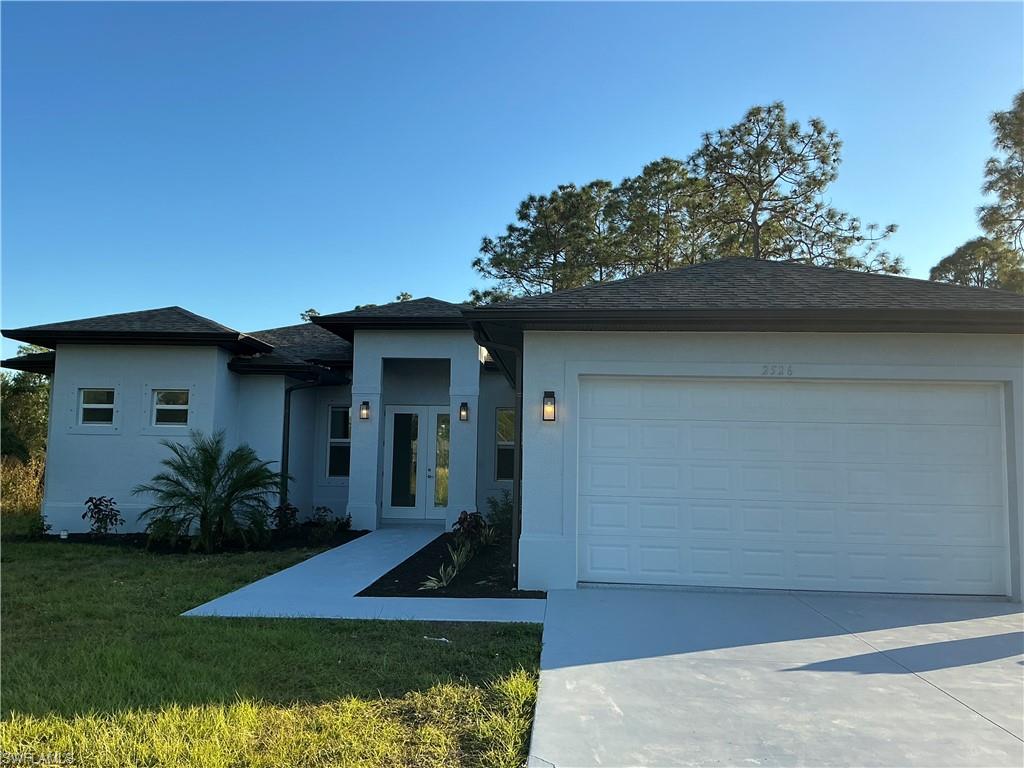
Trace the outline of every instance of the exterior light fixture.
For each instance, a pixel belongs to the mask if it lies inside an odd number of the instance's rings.
[[[555,393],[552,391],[545,391],[543,397],[542,420],[552,422],[556,420],[556,406]]]
[[[359,409],[359,420],[368,420],[370,417],[370,402],[365,400],[360,403]]]
[[[469,406],[467,402],[462,402],[459,407],[458,413],[459,421],[463,422],[467,422],[469,419]]]

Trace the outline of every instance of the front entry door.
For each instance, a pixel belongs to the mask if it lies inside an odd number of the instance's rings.
[[[394,519],[444,519],[447,512],[450,433],[450,416],[448,406],[387,406],[385,410],[385,463],[382,517]]]

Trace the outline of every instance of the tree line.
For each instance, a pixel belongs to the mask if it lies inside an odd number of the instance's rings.
[[[736,125],[704,134],[696,150],[686,160],[664,157],[645,165],[640,173],[615,184],[602,178],[582,185],[562,184],[546,195],[530,195],[519,204],[513,221],[501,235],[485,236],[472,266],[491,286],[470,291],[473,304],[485,304],[726,258],[749,257],[890,274],[904,273],[904,263],[881,247],[897,226],[868,224],[830,204],[827,192],[838,175],[843,143],[818,117],[803,124],[789,119],[780,102],[751,108]],[[932,269],[932,279],[1024,291],[1021,239],[1024,226],[1024,94],[1018,94],[1010,111],[992,116],[997,154],[987,163],[984,191],[997,199],[978,211],[986,237],[967,243]]]

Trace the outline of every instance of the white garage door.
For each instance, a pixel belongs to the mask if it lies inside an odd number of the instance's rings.
[[[921,593],[1006,594],[1008,589],[1007,511],[1001,390],[992,384],[818,382],[589,377],[581,379],[579,450],[579,573],[580,581]]]

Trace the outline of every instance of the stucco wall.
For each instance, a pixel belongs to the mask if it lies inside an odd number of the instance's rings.
[[[1018,336],[963,334],[870,334],[526,332],[524,342],[523,502],[523,532],[520,541],[520,587],[544,589],[574,588],[577,581],[576,437],[578,429],[575,414],[581,374],[663,375],[760,379],[764,364],[781,363],[792,365],[795,379],[983,381],[1001,382],[1004,386],[1012,585],[1017,598],[1021,593],[1020,553],[1024,547],[1022,531],[1024,472],[1020,446],[1024,445],[1024,341]],[[543,422],[539,416],[543,391],[555,390],[558,404],[557,422]]]
[[[327,476],[328,436],[328,416],[330,406],[351,406],[352,399],[349,385],[344,386],[317,388],[309,392],[315,395],[315,407],[312,412],[312,422],[308,424],[307,433],[310,439],[312,460],[309,466],[310,472],[312,506],[327,506],[336,514],[340,516],[346,513],[350,478],[332,478]],[[312,511],[299,507],[305,516]],[[357,415],[352,413],[353,421],[357,420]],[[353,455],[352,464],[356,461]]]
[[[367,420],[353,419],[352,460],[348,511],[353,516],[353,527],[375,529],[380,519],[380,476],[382,457],[385,388],[384,383],[384,361],[398,359],[423,359],[446,360],[450,363],[450,381],[446,400],[452,412],[451,433],[448,525],[461,510],[475,511],[476,503],[478,398],[479,392],[481,351],[468,330],[367,331],[355,331],[352,393],[351,398],[356,407],[364,400],[370,404],[371,417]],[[471,416],[468,422],[461,422],[455,415],[461,402],[469,403]]]
[[[382,386],[382,404],[387,405],[447,405],[449,401],[450,375],[450,362],[446,359],[385,359],[383,363]]]
[[[80,518],[86,497],[102,495],[114,497],[126,521],[123,531],[142,530],[137,515],[146,505],[143,499],[130,495],[133,486],[149,480],[160,468],[160,461],[169,454],[160,441],[186,439],[190,428],[210,432],[217,425],[215,402],[222,359],[220,349],[205,347],[165,347],[60,345],[57,349],[50,417],[46,477],[43,511],[54,530],[85,531],[89,526]],[[189,427],[151,427],[150,404],[152,388],[178,388],[190,390]],[[115,423],[111,426],[83,426],[78,424],[78,392],[80,388],[115,388]]]
[[[502,373],[495,371],[485,371],[481,373],[480,388],[478,441],[477,458],[477,508],[484,513],[488,510],[487,501],[489,497],[501,497],[502,490],[512,491],[513,485],[511,481],[496,481],[496,410],[500,407],[514,408],[515,392]]]

